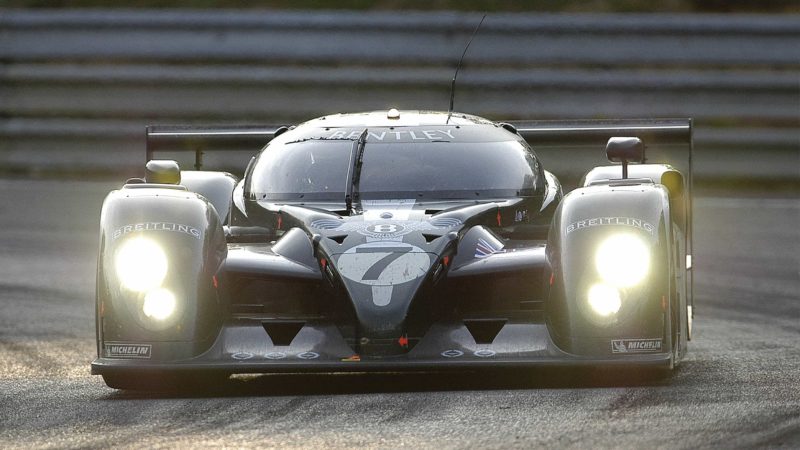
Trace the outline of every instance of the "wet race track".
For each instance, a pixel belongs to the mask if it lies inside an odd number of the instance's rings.
[[[800,202],[795,195],[728,194],[724,196],[698,196],[695,205],[695,333],[687,359],[671,377],[659,380],[585,372],[515,372],[450,375],[388,375],[266,376],[234,379],[216,389],[168,395],[138,394],[107,389],[100,377],[89,376],[89,364],[95,354],[93,297],[98,218],[101,202],[110,183],[0,180],[0,447],[20,448],[135,447],[408,447],[412,448],[511,447],[779,447],[800,448]]]

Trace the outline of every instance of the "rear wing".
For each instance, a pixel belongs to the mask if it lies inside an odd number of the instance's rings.
[[[283,126],[253,126],[249,125],[212,127],[206,126],[146,126],[146,158],[145,163],[153,159],[156,152],[195,152],[195,169],[200,170],[203,165],[203,154],[207,151],[242,151],[251,150],[255,153],[262,148],[277,135],[289,129]]]
[[[590,144],[605,145],[609,138],[623,136],[638,137],[646,143],[678,144],[692,145],[692,119],[622,119],[620,120],[606,120],[510,121],[506,122],[515,127],[520,135],[532,145],[541,144]]]

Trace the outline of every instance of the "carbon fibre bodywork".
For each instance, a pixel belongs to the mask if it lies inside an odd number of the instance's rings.
[[[597,141],[597,136],[638,136],[655,141],[668,138],[691,150],[691,122],[627,126],[593,123],[592,127],[561,124],[557,130],[495,123],[471,116],[402,111],[399,121],[380,113],[328,116],[277,133],[235,184],[219,180],[230,175],[205,172],[185,173],[186,185],[129,184],[109,195],[103,207],[97,302],[98,356],[91,368],[116,387],[127,387],[123,378],[150,372],[212,371],[226,374],[249,372],[432,370],[545,365],[648,365],[671,368],[685,353],[691,310],[691,179],[665,164],[631,165],[629,177],[621,180],[614,166],[589,170],[581,186],[564,196],[555,174],[545,171],[535,152],[536,137],[566,142]],[[119,266],[120,244],[144,236],[163,248],[170,265],[159,288],[169,290],[177,298],[168,317],[155,319],[146,313],[149,292],[126,289]],[[644,282],[614,289],[612,314],[600,313],[591,292],[605,274],[595,257],[602,242],[621,234],[632,236],[646,248],[648,269]],[[162,142],[179,142],[182,129],[156,129],[149,137],[148,159]],[[211,130],[190,130],[193,141]]]

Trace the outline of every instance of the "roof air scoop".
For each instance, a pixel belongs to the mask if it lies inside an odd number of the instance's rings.
[[[177,162],[172,160],[151,160],[147,162],[145,170],[145,180],[147,183],[166,184],[173,184],[178,185],[181,181],[181,177],[180,168]]]

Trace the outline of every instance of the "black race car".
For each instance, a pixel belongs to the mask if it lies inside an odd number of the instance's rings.
[[[394,110],[322,117],[291,128],[149,127],[146,175],[110,193],[103,204],[97,283],[97,357],[91,368],[113,388],[134,388],[163,376],[192,378],[195,373],[226,375],[237,373],[460,370],[493,367],[632,365],[673,368],[685,353],[692,317],[691,238],[691,180],[675,168],[683,164],[669,154],[682,151],[690,165],[691,121],[679,120],[497,123],[465,114]],[[203,150],[264,147],[250,162],[241,180],[226,172],[181,171],[176,161],[152,159],[162,149],[196,151],[198,170]],[[556,176],[546,170],[534,150],[545,145],[563,149],[562,158],[570,159],[570,147],[587,146],[621,164],[593,167],[566,196]]]

